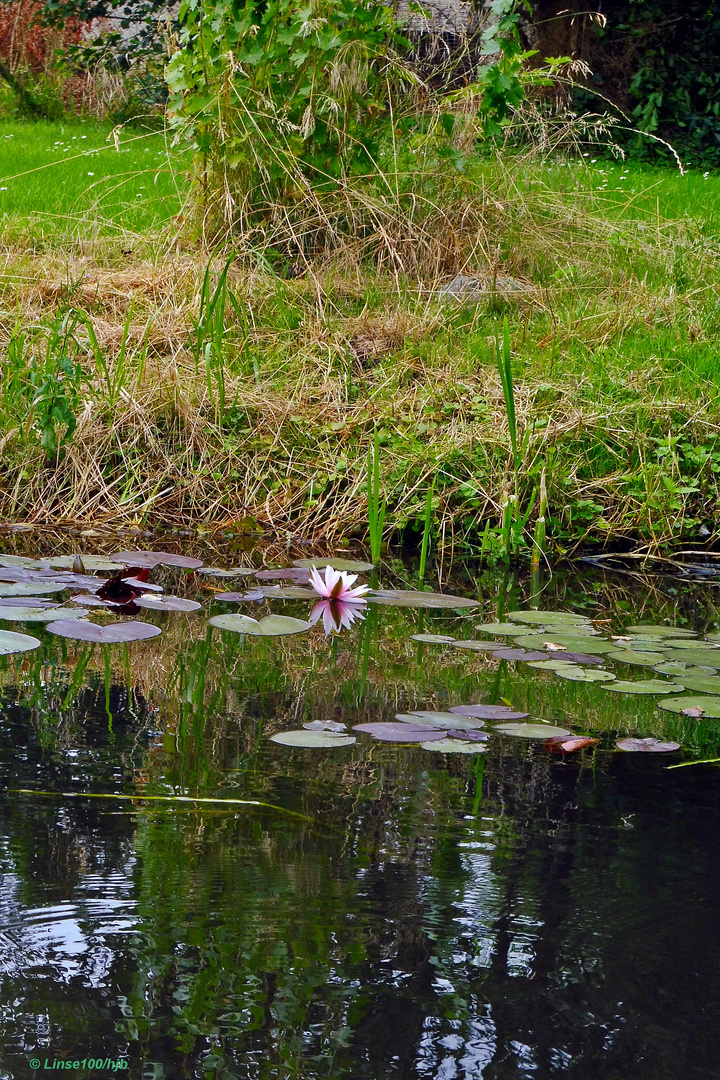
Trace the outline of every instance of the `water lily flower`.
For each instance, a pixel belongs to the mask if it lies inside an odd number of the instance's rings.
[[[342,601],[327,598],[316,602],[307,620],[314,626],[322,618],[326,635],[337,634],[343,629],[349,628],[355,621],[364,619],[364,613],[362,609],[367,602],[361,598],[354,601]]]
[[[363,585],[351,589],[358,576],[336,570],[329,565],[325,569],[325,579],[313,565],[310,574],[310,583],[315,592],[323,598],[335,601],[365,604],[364,594],[369,591],[369,586]]]

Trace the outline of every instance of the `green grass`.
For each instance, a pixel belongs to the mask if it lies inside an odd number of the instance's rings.
[[[162,133],[149,133],[130,128],[119,131],[117,149],[111,125],[68,121],[56,122],[21,122],[7,120],[0,122],[0,219],[4,229],[14,232],[21,228],[40,229],[44,235],[86,230],[111,232],[126,228],[137,233],[152,232],[180,213],[187,185],[183,156],[170,148]]]

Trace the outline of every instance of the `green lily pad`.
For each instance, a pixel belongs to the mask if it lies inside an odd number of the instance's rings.
[[[695,694],[689,694],[681,696],[666,698],[658,703],[658,707],[669,712],[680,714],[685,708],[697,708],[702,709],[705,715],[710,718],[720,718],[720,696],[715,696]],[[677,685],[674,689],[678,689]]]
[[[687,672],[679,678],[672,681],[678,685],[682,684],[685,689],[701,693],[716,694],[720,694],[720,675],[693,675]],[[0,617],[2,617],[2,610],[0,607]]]
[[[0,584],[0,597],[29,596],[40,596],[49,595],[63,591],[69,587],[66,583],[49,580],[34,582],[23,582]]]
[[[304,586],[290,585],[279,585],[275,586],[258,586],[258,588],[264,598],[270,599],[274,598],[283,599],[305,599],[316,600],[320,598],[318,594],[313,590]]]
[[[604,670],[592,669],[584,669],[580,667],[568,665],[569,666],[559,668],[554,672],[557,676],[571,681],[592,683],[593,682],[610,682],[615,680],[616,676],[612,673]]]
[[[0,556],[0,567],[16,567],[28,569],[45,569],[48,565],[47,561],[43,560],[38,560],[28,557],[5,554]]]
[[[40,641],[36,638],[29,635],[21,634],[10,631],[0,630],[0,655],[8,655],[33,650],[40,646]]]
[[[678,660],[696,666],[703,666],[712,668],[716,670],[720,669],[720,650],[716,653],[711,650],[707,650],[697,649],[698,650],[669,648],[664,655],[669,660]]]
[[[556,611],[527,610],[529,611],[512,611],[508,613],[508,618],[516,622],[530,624],[547,625],[566,624],[588,624],[587,617],[575,613]]]
[[[720,646],[709,641],[679,638],[677,639],[666,639],[664,644],[666,649],[671,648],[678,650],[686,651],[690,650],[697,651],[706,651],[711,654],[717,654],[720,658]]]
[[[495,725],[494,730],[506,735],[532,739],[544,739],[559,736],[570,736],[571,732],[561,727],[547,724],[535,723],[504,723]]]
[[[613,649],[605,654],[606,657],[625,664],[640,666],[654,667],[657,665],[659,657],[656,653],[650,653],[635,651],[631,649]]]
[[[564,669],[574,670],[577,665],[561,659],[562,654],[555,654],[557,659],[554,658],[545,660],[529,661],[528,666],[542,670],[553,672]],[[547,654],[550,656],[554,654]]]
[[[372,571],[375,567],[372,563],[340,557],[331,557],[329,558],[307,559],[301,559],[293,560],[292,565],[295,567],[309,569],[313,567],[319,570],[324,568],[329,565],[333,567],[336,571],[355,573],[363,573]]]
[[[424,633],[411,635],[411,640],[423,643],[432,644],[451,644],[455,639],[451,636],[447,635],[429,634],[425,634]]]
[[[675,661],[669,660],[655,665],[653,670],[659,673],[676,676],[682,674],[687,671],[699,673],[699,669],[681,661]],[[713,669],[705,673],[710,674]]]
[[[673,693],[679,688],[672,683],[653,679],[649,680],[636,682],[619,680],[614,683],[605,685],[603,689],[620,693],[624,693],[638,695],[653,695]]]
[[[480,602],[469,598],[437,593],[407,590],[374,590],[366,595],[366,600],[371,603],[389,606],[416,608],[447,609],[469,608],[478,606]]]
[[[197,572],[200,574],[218,578],[228,578],[254,575],[256,571],[251,567],[237,567],[228,569],[224,569],[213,567],[200,567]]]
[[[476,742],[469,742],[452,738],[446,738],[438,741],[426,742],[420,744],[421,748],[431,751],[435,751],[443,753],[474,754],[480,752],[484,752],[485,748],[483,745]]]
[[[63,618],[80,618],[88,615],[90,611],[79,608],[70,608],[54,607],[50,608],[12,607],[2,605],[0,609],[0,621],[27,622],[51,622]]]
[[[87,555],[80,555],[85,571],[109,571],[123,569],[125,564],[101,555]],[[47,560],[47,564],[51,569],[68,570],[73,570],[76,556],[71,555],[53,557]]]
[[[404,714],[396,714],[396,720],[414,725],[426,726],[442,730],[447,730],[461,728],[469,730],[480,730],[486,725],[482,719],[462,716],[461,720],[458,715],[453,713],[427,710],[423,710]]]
[[[258,621],[247,616],[235,613],[231,614],[214,616],[209,619],[209,624],[220,629],[253,636],[266,636],[271,637],[301,633],[311,629],[311,624],[306,621],[290,617],[272,614]]]
[[[505,622],[507,623],[495,623],[481,624],[476,626],[477,630],[491,635],[506,636],[513,636],[525,634],[527,633],[526,627],[522,624]]]
[[[610,651],[613,647],[612,643],[600,637],[567,635],[551,633],[543,635],[534,634],[516,638],[515,645],[534,649],[544,648],[548,643],[562,645],[566,650],[580,652],[591,655],[601,655]],[[560,651],[553,653],[552,649],[548,651],[549,655],[554,655],[560,659]]]
[[[688,629],[676,627],[672,627],[665,624],[636,624],[625,628],[624,633],[629,634],[648,634],[659,637],[675,638],[678,637],[695,637],[695,632]]]
[[[641,652],[663,653],[666,647],[666,639],[655,638],[648,635],[644,637],[641,635],[634,635],[626,639],[613,639],[613,644],[615,648],[622,649],[635,650]]]
[[[705,640],[716,643],[720,643],[720,632],[711,632],[704,635]]]
[[[311,731],[302,729],[278,733],[270,736],[271,741],[283,745],[302,748],[335,748],[339,746],[346,746],[354,744],[357,740],[354,736],[326,731]]]
[[[473,651],[493,653],[497,650],[502,648],[502,643],[493,641],[472,639],[467,639],[457,640],[457,639],[452,642],[453,647],[455,648]]]

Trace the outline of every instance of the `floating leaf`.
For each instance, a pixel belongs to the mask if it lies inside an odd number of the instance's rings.
[[[485,749],[480,747],[474,742],[452,738],[445,738],[445,739],[421,743],[421,748],[426,750],[444,753],[475,754]]]
[[[35,582],[19,582],[11,584],[0,584],[0,597],[32,596],[35,595],[40,596],[47,593],[51,595],[65,590],[69,586],[61,581],[46,580]]]
[[[565,659],[555,658],[528,662],[529,666],[541,670],[552,672],[565,669],[574,670],[574,663]]]
[[[411,724],[413,726],[424,726],[442,729],[449,729],[458,727],[459,720],[457,715],[449,712],[432,711],[428,710],[418,711],[402,714],[396,714],[396,720]],[[468,717],[463,722],[468,729],[480,729],[484,727],[484,720]]]
[[[591,683],[595,682],[599,683],[611,682],[615,680],[616,676],[612,673],[605,670],[585,670],[581,667],[569,666],[557,669],[555,673],[557,676],[571,681]]]
[[[649,737],[647,738],[629,738],[618,740],[616,744],[617,748],[624,751],[635,752],[672,752],[680,749],[680,744],[673,742],[661,742],[654,738]]]
[[[525,634],[527,632],[526,627],[521,624],[513,623],[490,623],[477,625],[476,629],[485,633],[503,636],[513,636]]]
[[[689,650],[706,652],[720,656],[720,646],[709,641],[679,638],[677,639],[667,639],[664,643],[664,648],[671,648],[684,651]]]
[[[129,620],[128,621],[112,623],[104,626],[96,623],[87,622],[73,618],[68,618],[47,624],[48,632],[70,639],[104,643],[121,643],[152,638],[161,634],[160,628],[148,623]]]
[[[346,734],[339,734],[328,731],[323,731],[299,729],[278,733],[270,736],[271,741],[283,745],[301,748],[333,748],[352,745],[356,742],[356,738]]]
[[[716,643],[720,643],[720,632],[712,632],[704,634],[705,640]]]
[[[311,628],[311,624],[306,621],[281,615],[271,614],[258,621],[247,616],[239,614],[218,615],[210,618],[209,624],[220,629],[248,635],[270,637],[295,634],[305,632]]]
[[[568,665],[577,664],[588,665],[598,665],[603,663],[605,658],[605,654],[597,654],[595,655],[567,650],[557,655],[558,662]]]
[[[318,594],[311,589],[296,585],[288,586],[261,586],[259,590],[264,598],[270,599],[274,598],[283,599],[302,599],[317,600]]]
[[[353,726],[353,730],[362,731],[370,734],[376,739],[382,741],[403,743],[429,741],[436,739],[441,739],[445,737],[445,730],[436,731],[425,726],[418,725],[417,727],[404,723],[376,722],[374,723],[363,723]]]
[[[710,667],[717,671],[720,667],[720,652],[715,652],[711,650],[698,650],[669,648],[664,654],[668,660],[679,660],[695,666],[699,666]]]
[[[24,598],[20,597],[8,598],[0,598],[0,609],[5,607],[42,608],[57,608],[60,606],[59,602],[54,602],[46,598],[33,596]]]
[[[31,569],[43,569],[48,566],[48,562],[44,560],[38,560],[31,558],[22,556],[10,555],[0,555],[0,566],[5,567],[17,567]]]
[[[680,675],[686,671],[697,671],[698,669],[681,661],[665,661],[655,665],[653,670],[659,673],[670,675]],[[709,670],[707,674],[711,673],[712,669]]]
[[[591,655],[601,655],[613,649],[613,643],[602,638],[590,636],[579,636],[569,635],[553,635],[553,643],[564,645],[567,651],[581,652]],[[549,639],[541,635],[534,634],[516,638],[515,645],[535,649],[543,648]]]
[[[322,569],[329,565],[338,571],[354,573],[363,573],[371,571],[375,568],[372,563],[344,558],[345,557],[336,557],[313,559],[299,559],[293,560],[293,567],[310,569],[314,566],[318,570]]]
[[[346,731],[346,724],[329,720],[326,721],[316,720],[303,724],[303,729],[310,731],[319,731],[342,732]]]
[[[64,608],[53,605],[52,607],[0,606],[0,621],[37,622],[49,622],[63,618],[80,618],[88,615],[90,611],[79,608]]]
[[[687,690],[714,695],[720,694],[720,675],[702,674],[694,674],[690,671],[687,671],[678,678],[672,680],[674,684],[681,685]],[[0,619],[2,616],[2,609],[0,609]]]
[[[454,738],[472,742],[483,742],[488,741],[490,737],[488,733],[477,730],[471,727],[465,727],[461,729],[448,729],[446,732],[446,738]]]
[[[675,627],[671,627],[665,624],[637,624],[625,628],[625,634],[649,634],[658,637],[694,637],[695,633],[688,629]]]
[[[611,684],[608,684],[602,687],[609,691],[637,695],[648,695],[669,694],[677,691],[678,687],[671,683],[663,681],[651,679],[646,681],[640,681],[636,682],[619,680]]]
[[[458,640],[456,639],[452,641],[452,647],[469,651],[488,652],[493,652],[504,647],[502,642],[471,639],[466,639]]]
[[[659,657],[656,653],[649,653],[637,652],[629,649],[612,649],[604,655],[609,658],[619,662],[631,665],[653,667],[657,665]]]
[[[29,635],[21,634],[10,631],[0,630],[0,655],[8,655],[33,650],[40,646],[40,641],[36,638]]]
[[[478,601],[449,594],[403,590],[374,590],[366,595],[367,602],[390,606],[417,608],[452,609],[476,607],[479,603]]]
[[[493,655],[498,659],[511,661],[522,660],[526,662],[538,661],[544,658],[546,654],[539,650],[526,650],[522,648],[503,648],[495,651]]]
[[[254,602],[264,600],[264,594],[262,588],[256,588],[244,593],[236,592],[222,592],[214,593],[213,598],[222,602]]]
[[[108,571],[122,569],[125,564],[102,555],[84,555],[80,556],[85,571]],[[47,560],[47,565],[54,569],[74,570],[77,556],[68,555],[53,557]]]
[[[142,595],[134,601],[138,607],[151,610],[181,612],[194,612],[201,609],[201,604],[192,600],[171,596],[156,596]]]
[[[228,578],[244,576],[249,576],[255,574],[254,568],[250,567],[237,567],[228,569],[224,569],[213,567],[207,567],[203,566],[198,568],[198,573],[209,576],[219,578]]]
[[[544,625],[567,624],[588,624],[587,617],[575,613],[555,611],[527,610],[529,611],[512,611],[508,613],[508,618],[519,623]]]
[[[203,566],[203,561],[198,559],[166,552],[141,550],[142,551],[123,551],[115,553],[110,558],[121,564],[136,567],[142,567],[152,569],[161,565],[197,570]]]
[[[666,711],[679,714],[685,709],[693,707],[702,709],[705,716],[709,718],[720,718],[720,696],[690,694],[681,696],[666,698],[658,703],[658,707]],[[677,686],[673,689],[678,690]]]
[[[508,706],[492,704],[469,704],[451,707],[448,712],[457,716],[471,717],[489,720],[518,720],[527,717],[529,713],[516,711]]]
[[[552,753],[573,753],[592,745],[599,743],[600,739],[585,737],[575,737],[567,738],[562,736],[547,739],[545,743],[545,749]]]
[[[571,736],[571,732],[561,727],[540,723],[506,723],[496,725],[494,730],[506,735],[532,739],[545,739],[560,736],[564,737]]]
[[[432,644],[451,644],[456,640],[451,636],[447,635],[429,634],[424,634],[419,634],[411,635],[411,640],[423,643]]]

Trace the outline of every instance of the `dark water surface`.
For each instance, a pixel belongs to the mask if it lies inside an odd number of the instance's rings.
[[[101,648],[60,641],[37,626],[7,626],[42,638],[41,650],[5,659],[0,693],[0,1078],[45,1077],[57,1060],[103,1059],[103,1068],[73,1068],[72,1076],[110,1075],[107,1058],[133,1078],[315,1078],[443,1080],[569,1077],[579,1080],[709,1080],[720,1077],[720,772],[713,764],[667,771],[670,764],[719,753],[720,720],[695,720],[658,711],[655,698],[630,699],[476,653],[417,645],[418,611],[378,608],[333,642],[317,626],[310,634],[265,642],[207,630],[207,611],[229,610],[208,602],[200,615],[141,615],[164,628],[160,639],[111,648],[107,670]],[[542,742],[492,735],[484,753],[459,757],[359,738],[353,747],[297,750],[271,743],[268,735],[319,717],[352,723],[393,717],[396,711],[502,699],[601,738],[598,748],[565,757],[548,753]],[[585,573],[549,582],[541,603],[609,618],[617,628],[639,618],[717,630],[715,586],[635,584]],[[426,612],[423,629],[471,637],[477,624],[532,601],[529,583],[489,582],[480,591],[483,607],[473,612]],[[278,808],[89,799],[91,793],[256,799]],[[615,752],[618,733],[675,738],[687,749],[671,756]],[[300,616],[308,606],[292,600],[272,609]],[[174,578],[173,590],[196,596],[198,584]],[[477,597],[479,582],[464,578],[454,588]],[[621,677],[647,678],[639,668]]]

